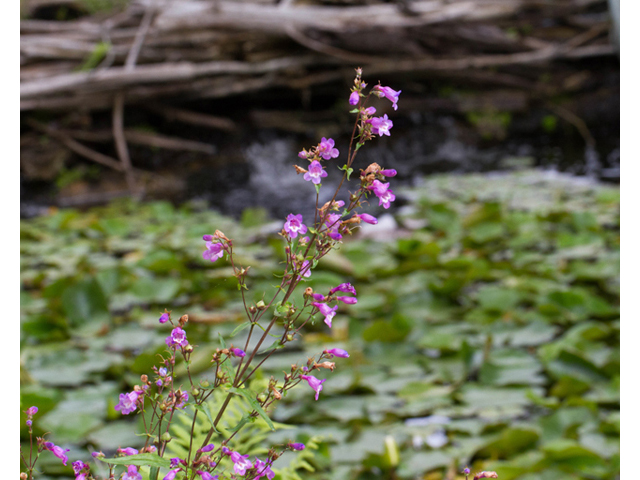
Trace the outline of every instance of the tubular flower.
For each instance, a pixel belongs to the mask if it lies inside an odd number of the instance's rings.
[[[319,397],[320,392],[323,388],[323,384],[327,379],[320,380],[314,376],[308,375],[300,375],[300,378],[307,381],[310,387],[316,392],[315,399],[317,401]]]
[[[340,219],[341,221],[341,215],[332,213],[327,215],[325,222],[327,227],[327,233],[332,239],[337,240],[342,239],[342,236],[339,232],[339,228],[341,224]]]
[[[296,215],[290,214],[287,216],[287,220],[284,225],[284,229],[287,234],[289,234],[290,238],[296,238],[300,234],[305,234],[307,231],[307,226],[303,224],[303,217],[300,213]]]
[[[308,181],[312,181],[316,185],[321,183],[321,179],[328,176],[327,172],[323,169],[319,161],[315,160],[310,164],[308,172],[304,174],[304,180]]]
[[[397,175],[397,171],[394,169],[385,169],[378,172],[382,175],[386,177],[394,177]]]
[[[180,468],[176,468],[169,471],[165,477],[163,477],[163,480],[174,480],[176,476],[176,475],[180,470]]]
[[[115,411],[120,411],[123,415],[127,415],[130,413],[135,411],[138,407],[138,401],[140,394],[134,390],[133,392],[120,394],[119,397],[119,402],[114,407]]]
[[[290,448],[293,450],[297,451],[301,451],[305,449],[305,445],[302,443],[289,443],[288,446]]]
[[[254,466],[248,459],[249,455],[241,455],[237,452],[232,452],[230,456],[232,461],[234,462],[234,472],[239,475],[245,475],[246,470],[250,469]]]
[[[196,473],[200,476],[202,480],[216,480],[218,479],[218,475],[212,476],[210,473],[198,470]]]
[[[223,245],[220,243],[215,243],[208,241],[206,243],[206,249],[202,255],[205,260],[209,260],[213,262],[222,257],[224,253]]]
[[[139,453],[139,451],[131,447],[129,447],[122,449],[123,448],[118,448],[117,451],[118,454],[123,454],[124,456],[135,455]]]
[[[324,322],[331,328],[332,324],[332,320],[335,315],[337,311],[338,307],[337,305],[332,308],[325,303],[312,302],[312,305],[319,309],[320,313],[325,316]]]
[[[390,208],[390,203],[395,200],[395,196],[389,188],[390,183],[383,183],[376,179],[369,188],[369,189],[373,190],[374,194],[379,198],[379,205],[381,205],[386,209]]]
[[[357,105],[359,101],[359,94],[357,91],[353,91],[350,96],[349,99],[349,104],[353,106]]]
[[[337,357],[344,358],[349,358],[349,353],[345,350],[337,348],[332,349],[323,350],[325,351],[322,353],[333,355]]]
[[[127,468],[127,473],[123,474],[122,480],[142,480],[142,475],[137,471],[137,467],[133,465],[129,465]]]
[[[349,283],[342,283],[336,287],[332,288],[329,293],[331,295],[338,291],[346,293],[351,293],[355,295],[357,295],[355,287],[354,287]]]
[[[323,136],[321,142],[318,147],[318,152],[321,157],[326,160],[330,160],[331,158],[335,158],[339,156],[339,149],[334,148],[335,142],[332,138],[327,139]]]
[[[167,322],[170,318],[169,313],[165,312],[166,313],[163,313],[159,319],[159,323],[163,324]]]
[[[64,449],[60,446],[56,446],[53,442],[45,442],[44,446],[48,450],[52,452],[55,456],[62,460],[63,465],[67,466],[68,457],[65,453],[71,450],[69,449]]]
[[[383,117],[375,117],[371,119],[371,132],[381,136],[385,135],[390,136],[390,130],[393,126],[393,123],[388,117],[386,113]]]
[[[266,463],[257,458],[255,459],[254,465],[257,471],[257,476],[252,479],[257,480],[264,476],[271,480],[275,477],[275,472],[272,471],[270,467],[271,466],[270,461]]]
[[[401,91],[396,91],[387,86],[376,85],[374,88],[374,91],[377,91],[379,96],[382,98],[386,98],[392,102],[393,109],[397,111],[397,104]]]
[[[360,214],[355,215],[362,221],[369,224],[376,225],[378,222],[377,218],[376,218],[371,215],[364,213]]]
[[[338,296],[337,295],[336,300],[341,301],[346,304],[348,304],[352,305],[357,303],[357,298],[355,297]]]
[[[186,337],[186,332],[179,327],[177,327],[172,330],[171,335],[166,338],[165,342],[169,347],[177,345],[185,348],[188,344]]]

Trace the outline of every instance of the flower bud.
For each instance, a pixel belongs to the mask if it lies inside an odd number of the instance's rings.
[[[193,352],[193,346],[189,344],[185,347],[184,348],[185,352],[189,353]]]
[[[142,374],[140,378],[143,383],[147,383],[148,379],[148,376],[146,374]]]
[[[194,387],[191,391],[192,395],[195,397],[199,395],[200,394],[200,390]]]
[[[294,165],[294,167],[296,171],[297,174],[305,173],[309,173],[308,172],[307,170],[296,165]]]
[[[267,308],[267,307],[262,299],[256,303],[256,308],[259,310],[263,310]]]
[[[286,336],[286,340],[289,341],[289,342],[294,340],[294,335],[292,334],[287,334]]]
[[[275,399],[278,400],[280,400],[282,397],[281,393],[275,388],[275,386],[271,388],[271,390]]]
[[[349,99],[349,104],[354,106],[358,104],[359,100],[359,94],[357,91],[353,91],[350,96]]]
[[[397,175],[397,171],[394,169],[384,169],[379,172],[382,176],[389,177],[394,177]]]
[[[331,355],[342,358],[349,358],[349,355],[347,351],[342,349],[336,348],[332,349],[323,350],[325,351],[323,353]]]
[[[262,393],[257,396],[257,400],[261,403],[267,402],[266,401],[267,399],[267,395],[263,393]]]
[[[249,310],[251,314],[255,314],[257,312],[257,308],[253,305],[249,307]]]
[[[210,383],[205,379],[206,380],[201,380],[200,385],[204,388],[208,388],[210,385]]]
[[[305,445],[302,443],[289,443],[288,446],[290,448],[293,450],[297,451],[301,451],[305,449]]]
[[[162,442],[170,442],[172,438],[169,432],[166,432],[162,434],[160,438]]]
[[[328,369],[332,371],[333,371],[335,367],[335,363],[333,362],[323,362],[319,364],[317,363],[315,363],[313,367],[316,368],[321,368]]]
[[[462,471],[462,472],[465,476],[470,474],[470,469],[467,467],[465,467]]]
[[[492,471],[483,471],[479,473],[478,473],[474,476],[474,480],[477,480],[483,478],[498,478],[498,476],[496,472]]]

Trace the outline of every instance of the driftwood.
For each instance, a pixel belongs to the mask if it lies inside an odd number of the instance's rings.
[[[551,96],[574,91],[587,81],[580,59],[611,56],[617,53],[609,41],[609,21],[604,0],[399,0],[393,3],[366,1],[323,2],[212,0],[131,0],[124,10],[109,14],[97,14],[66,21],[27,19],[21,21],[21,111],[44,110],[60,112],[112,111],[112,135],[118,156],[117,160],[82,146],[74,133],[41,126],[74,152],[125,173],[130,191],[138,189],[126,142],[142,142],[162,148],[183,148],[209,154],[214,151],[210,146],[163,136],[143,139],[124,126],[127,109],[135,105],[169,120],[231,132],[237,128],[232,120],[181,107],[181,103],[261,91],[276,87],[302,93],[316,85],[338,83],[343,88],[351,82],[355,65],[363,67],[368,78],[381,76],[390,81],[429,76],[520,90],[515,110],[533,98],[546,102]],[[38,8],[60,5],[81,9],[81,3],[70,0],[28,0],[26,13],[37,14]],[[558,115],[572,123],[588,138],[580,119],[569,111],[555,110]],[[264,112],[250,115],[258,124],[265,119]],[[539,81],[542,73],[551,79]],[[431,104],[445,104],[431,98]]]

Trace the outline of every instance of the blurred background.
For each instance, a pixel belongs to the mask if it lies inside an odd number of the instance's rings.
[[[372,103],[395,122],[390,136],[372,141],[359,153],[356,170],[373,162],[399,171],[391,185],[398,198],[387,212],[371,206],[381,223],[350,238],[314,272],[309,285],[321,291],[348,280],[358,287],[359,304],[341,309],[330,332],[318,324],[291,350],[275,355],[267,377],[331,344],[353,353],[329,375],[319,402],[297,391],[274,412],[274,420],[295,427],[270,434],[269,443],[294,438],[318,444],[305,459],[313,474],[294,458],[279,478],[333,478],[455,479],[464,466],[497,470],[501,479],[609,479],[619,476],[619,177],[620,168],[619,5],[616,0],[402,0],[394,1],[21,0],[21,407],[40,406],[36,427],[86,462],[89,451],[138,445],[131,421],[112,410],[118,396],[150,369],[167,333],[156,322],[164,308],[191,315],[189,339],[202,347],[198,367],[204,375],[219,332],[230,335],[243,319],[228,263],[204,264],[202,235],[218,228],[234,239],[243,264],[252,266],[255,301],[272,285],[283,245],[276,235],[288,213],[313,214],[313,190],[293,169],[299,151],[332,136],[344,156],[352,127],[348,98],[356,67],[362,67],[364,81],[402,90],[396,112],[385,99]],[[51,477],[73,477],[54,457],[45,468]],[[329,195],[340,174],[329,167],[322,194]],[[242,330],[233,340],[244,344]]]

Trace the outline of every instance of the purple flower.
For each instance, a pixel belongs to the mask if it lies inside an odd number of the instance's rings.
[[[93,452],[91,453],[92,457],[97,458],[103,458],[105,457],[104,453],[100,451],[101,452]]]
[[[205,453],[209,452],[215,449],[215,448],[214,444],[208,444],[200,449],[199,451]]]
[[[346,304],[348,304],[352,305],[357,303],[357,298],[355,297],[338,296],[337,298],[336,296],[336,300],[341,301]]]
[[[134,390],[133,392],[120,394],[119,397],[119,402],[115,405],[114,409],[121,412],[124,416],[136,410],[138,406],[138,399],[140,394]]]
[[[79,460],[72,463],[72,467],[74,472],[74,474],[78,475],[82,470],[90,468],[89,467],[89,466],[80,460]]]
[[[241,455],[237,452],[232,452],[230,456],[232,461],[234,462],[234,472],[239,475],[245,475],[246,470],[252,468],[253,464],[248,459],[249,455]]]
[[[332,348],[334,349],[330,349],[324,350],[324,353],[327,354],[333,355],[337,357],[344,358],[349,358],[349,355],[347,351],[342,349],[336,348]]]
[[[381,136],[385,135],[390,136],[390,130],[393,126],[393,123],[388,117],[386,113],[383,117],[375,117],[371,119],[371,123],[372,127],[371,132]]]
[[[332,295],[336,292],[338,291],[346,293],[351,293],[355,295],[357,294],[356,291],[355,287],[354,287],[349,283],[343,283],[335,287],[329,291],[330,295]]]
[[[382,175],[386,177],[394,177],[397,175],[397,171],[394,169],[385,169],[378,172]]]
[[[369,224],[376,225],[378,222],[377,218],[365,213],[361,213],[363,214],[357,214],[357,215],[360,219],[362,221]]]
[[[202,480],[216,480],[218,479],[218,475],[212,476],[210,473],[198,470],[196,473],[201,476]]]
[[[177,327],[172,330],[171,335],[166,338],[165,342],[169,347],[177,345],[184,347],[188,346],[188,342],[186,338],[186,332],[179,327]]]
[[[304,180],[308,181],[312,181],[315,185],[320,184],[322,178],[327,177],[327,173],[322,167],[319,161],[315,160],[310,164],[308,172],[304,174]]]
[[[159,319],[159,323],[163,324],[169,321],[169,313],[165,313],[167,312],[163,313]]]
[[[319,293],[314,293],[313,292],[312,297],[319,302],[321,302],[325,301],[325,296]]]
[[[174,480],[176,476],[176,475],[180,470],[180,468],[175,468],[177,469],[170,470],[167,474],[163,479],[164,480]]]
[[[303,224],[303,218],[301,214],[294,215],[290,213],[287,217],[287,220],[284,225],[284,230],[289,234],[292,239],[297,237],[299,233],[300,234],[305,234],[307,231],[307,226]]]
[[[86,473],[80,473],[79,475],[78,473],[75,479],[76,480],[86,480]]]
[[[465,467],[462,472],[465,475],[469,475],[470,473],[470,469],[467,467]]]
[[[339,240],[343,237],[338,231],[341,224],[341,215],[332,213],[327,215],[325,221],[327,228],[327,232],[330,237],[335,240]]]
[[[178,399],[178,403],[176,404],[176,408],[179,409],[185,406],[185,402],[187,402],[189,397],[188,392],[182,392],[179,398]]]
[[[325,316],[324,322],[331,328],[332,324],[332,319],[335,315],[337,311],[338,307],[337,305],[332,308],[325,303],[319,303],[315,302],[311,304],[318,308],[320,312]]]
[[[161,377],[163,377],[167,375],[167,369],[164,367],[160,367],[162,368],[159,368],[158,372]]]
[[[376,111],[375,107],[371,106],[363,110],[363,114],[370,116],[377,112]]]
[[[292,450],[301,451],[305,449],[305,445],[302,443],[289,443],[288,445]]]
[[[245,357],[246,355],[246,354],[242,349],[238,348],[232,348],[231,351],[234,356],[239,357]]]
[[[317,401],[319,397],[320,392],[323,388],[322,384],[326,381],[326,379],[320,380],[314,376],[308,375],[300,375],[300,378],[307,381],[310,387],[316,392],[315,399]]]
[[[127,473],[126,473],[122,476],[122,480],[142,480],[142,475],[138,472],[137,467],[133,465],[129,465],[127,468]]]
[[[57,457],[62,460],[63,464],[63,465],[67,466],[68,457],[65,453],[69,451],[70,451],[70,449],[66,449],[66,450],[59,446],[54,445],[52,442],[45,442],[45,448],[50,451]]]
[[[27,421],[25,422],[28,427],[31,427],[32,425],[32,420],[28,419],[29,420],[25,420]]]
[[[271,470],[269,461],[266,463],[261,461],[260,459],[256,458],[255,463],[255,467],[257,471],[257,476],[252,480],[257,480],[266,475],[269,480],[271,480],[275,477],[275,473]]]
[[[349,104],[354,106],[358,104],[359,100],[359,94],[357,91],[353,91],[350,96],[349,99]]]
[[[117,453],[124,454],[124,456],[135,455],[139,453],[139,451],[138,450],[131,447],[129,447],[122,449],[123,448],[119,448],[117,449]]]
[[[370,188],[379,199],[379,205],[381,205],[386,209],[390,208],[390,203],[395,200],[395,196],[389,188],[389,183],[383,183],[376,179],[369,188]]]
[[[182,461],[179,457],[175,457],[170,459],[170,467],[177,467]]]
[[[334,140],[330,138],[329,140],[324,137],[322,137],[320,145],[318,147],[318,152],[322,157],[323,159],[327,160],[338,157],[339,153],[338,149],[334,148],[335,144]]]
[[[307,157],[307,153],[304,149],[298,153],[298,157],[304,159],[308,158]]]
[[[380,93],[379,97],[389,99],[392,103],[393,109],[397,111],[397,104],[401,91],[396,91],[387,86],[376,85],[373,89]]]
[[[300,271],[303,272],[302,275],[303,277],[307,278],[311,276],[311,271],[310,262],[306,260],[303,263],[301,268]]]
[[[208,249],[204,251],[202,255],[205,260],[209,260],[213,262],[222,257],[224,253],[223,246],[221,243],[206,242],[206,247]]]
[[[214,236],[215,235],[208,234],[207,235],[203,235],[203,237],[202,237],[204,241],[209,242],[213,240]]]
[[[36,414],[38,412],[38,408],[35,406],[31,406],[33,407],[28,408],[26,412],[25,412],[28,416],[32,416]]]

